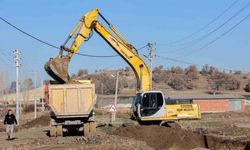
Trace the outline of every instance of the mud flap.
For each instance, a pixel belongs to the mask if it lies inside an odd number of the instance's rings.
[[[57,136],[57,137],[62,136],[63,136],[63,130],[62,126],[57,126],[57,131],[56,129],[57,133],[56,132]]]
[[[83,129],[84,135],[85,136],[89,136],[90,134],[90,127],[89,123],[84,123],[83,127],[84,131]]]
[[[90,122],[90,135],[94,135],[96,132],[96,122]]]
[[[56,137],[63,136],[63,131],[62,126],[51,126],[50,129],[50,137]]]
[[[96,122],[86,122],[88,123],[84,123],[83,130],[84,128],[84,136],[87,136],[85,137],[89,136],[93,136],[96,132]]]
[[[55,126],[51,126],[50,129],[50,137],[56,137],[56,127]]]

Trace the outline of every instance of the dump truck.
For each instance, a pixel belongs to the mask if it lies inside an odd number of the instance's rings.
[[[59,84],[51,82],[45,85],[45,97],[49,98],[46,101],[50,110],[50,115],[51,119],[50,126],[50,136],[54,137],[55,136],[62,136],[66,133],[76,132],[81,133],[85,136],[93,135],[95,133],[96,125],[94,118],[94,114],[93,109],[96,101],[95,88],[94,84],[86,82],[79,82],[71,84]]]

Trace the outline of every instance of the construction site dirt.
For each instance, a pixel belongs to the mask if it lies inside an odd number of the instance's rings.
[[[93,137],[86,137],[79,135],[82,133],[74,134],[64,134],[64,137],[49,137],[48,131],[49,125],[49,117],[48,113],[44,113],[40,114],[40,117],[34,120],[25,121],[20,125],[16,127],[16,131],[14,135],[15,139],[11,141],[7,141],[4,127],[1,123],[0,130],[0,149],[45,149],[103,149],[101,150],[110,149],[158,149],[156,150],[165,149],[181,150],[198,149],[237,149],[241,150],[248,147],[248,142],[250,135],[250,112],[232,112],[228,113],[204,114],[202,120],[193,120],[181,121],[171,124],[171,127],[153,125],[147,126],[142,126],[130,120],[128,114],[119,114],[115,124],[109,124],[110,118],[110,114],[106,113],[97,113],[96,120],[98,121],[97,132]]]

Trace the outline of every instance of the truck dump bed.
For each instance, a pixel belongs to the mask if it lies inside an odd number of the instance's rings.
[[[64,117],[88,117],[91,112],[92,111],[96,101],[95,89],[93,84],[51,84],[49,87],[49,104],[52,110],[52,112],[57,118]]]

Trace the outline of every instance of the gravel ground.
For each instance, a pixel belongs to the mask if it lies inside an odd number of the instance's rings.
[[[4,127],[0,122],[0,150],[13,150],[31,149],[41,150],[39,149],[47,150],[54,149],[63,150],[86,149],[97,149],[108,150],[117,149],[121,150],[134,149],[142,150],[159,149],[172,149],[176,150],[195,149],[237,149],[242,150],[248,144],[246,144],[250,138],[250,112],[244,113],[231,113],[209,114],[205,114],[201,120],[181,121],[176,125],[171,128],[156,126],[140,126],[134,122],[128,119],[126,115],[117,118],[117,122],[111,126],[108,125],[110,119],[108,115],[95,117],[99,123],[103,122],[104,126],[97,128],[97,133],[92,137],[86,138],[82,136],[71,136],[52,138],[47,136],[49,120],[47,115],[42,116],[35,120],[25,121],[19,126],[17,128],[14,135],[15,139],[11,141],[7,141]]]

